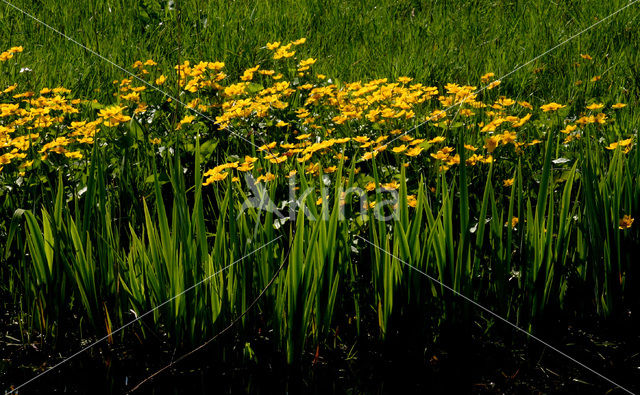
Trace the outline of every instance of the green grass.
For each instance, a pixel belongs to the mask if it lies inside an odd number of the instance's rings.
[[[128,67],[136,60],[155,59],[165,70],[185,60],[223,60],[232,72],[238,73],[245,68],[264,61],[264,53],[256,50],[268,42],[308,37],[307,53],[321,58],[317,70],[339,80],[351,81],[408,75],[428,84],[451,82],[476,84],[482,74],[491,71],[501,76],[626,4],[623,0],[607,1],[441,1],[429,2],[407,1],[297,1],[261,2],[245,1],[175,2],[181,9],[170,8],[165,1],[86,1],[72,0],[64,2],[15,0],[15,4],[121,66]],[[636,76],[640,73],[640,33],[635,29],[640,12],[637,6],[632,7],[510,77],[503,84],[503,93],[526,99],[532,97],[562,101],[579,99],[579,95],[611,97],[621,101],[637,100],[639,88]],[[109,81],[123,76],[120,71],[4,4],[0,8],[0,16],[5,23],[0,28],[0,41],[12,45],[23,45],[28,49],[23,61],[34,71],[17,79],[33,86],[65,86],[83,96],[103,100]],[[572,85],[585,76],[603,75],[602,83],[585,92]],[[594,58],[593,65],[579,59],[579,53],[590,53]],[[543,69],[536,79],[531,72],[537,68]],[[0,85],[8,85],[9,81],[0,78]]]

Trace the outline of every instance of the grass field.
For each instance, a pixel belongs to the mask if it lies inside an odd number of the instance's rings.
[[[401,383],[415,391],[456,392],[638,392],[640,276],[636,261],[640,238],[634,219],[640,208],[640,156],[637,149],[640,60],[639,5],[624,1],[260,1],[13,1],[0,7],[0,301],[2,305],[0,383],[9,390],[46,371],[19,393],[59,390],[86,392],[98,384],[107,392],[126,392],[146,378],[139,391],[245,391],[384,392]],[[88,346],[70,362],[63,359]],[[394,378],[392,366],[405,372]]]

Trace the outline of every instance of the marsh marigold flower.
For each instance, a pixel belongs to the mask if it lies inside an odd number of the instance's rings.
[[[624,215],[619,221],[619,228],[620,230],[624,230],[629,229],[632,225],[634,221],[634,217],[633,219],[630,215]]]
[[[416,195],[407,195],[407,203],[409,207],[413,207],[413,208],[417,207],[418,202],[415,196]]]
[[[500,141],[500,140],[497,136],[493,136],[488,138],[485,140],[485,146],[488,152],[491,153],[494,151]]]
[[[410,149],[405,153],[406,156],[413,157],[418,156],[423,150],[423,148],[421,147],[414,147]]]
[[[490,82],[488,81],[495,76],[495,75],[492,71],[481,76],[481,81],[484,83]]]
[[[567,106],[559,104],[554,102],[553,102],[541,106],[540,109],[542,109],[544,113],[545,112],[551,112],[556,111]]]
[[[104,109],[100,110],[99,115],[104,121],[104,125],[109,127],[116,126],[123,122],[130,121],[131,117],[122,114],[122,112],[126,107],[122,107],[115,105],[117,106],[111,106]]]
[[[403,144],[402,145],[392,148],[392,151],[395,153],[400,153],[406,150],[407,150],[407,146]]]

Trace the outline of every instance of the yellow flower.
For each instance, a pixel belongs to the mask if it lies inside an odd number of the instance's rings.
[[[502,106],[510,106],[516,103],[513,99],[507,98],[503,96],[497,101],[497,105],[498,104]]]
[[[403,76],[398,78],[398,82],[403,83],[401,84],[406,84],[412,81],[413,79],[409,77]]]
[[[501,82],[500,80],[496,80],[496,81],[491,82],[487,87],[486,89],[491,90],[501,84]]]
[[[533,110],[533,106],[529,103],[526,101],[520,101],[517,103],[521,106],[530,110]]]
[[[324,169],[324,173],[331,174],[329,173],[333,173],[337,170],[337,166],[331,166],[329,167],[328,167]]]
[[[400,186],[397,181],[394,180],[394,181],[387,183],[381,185],[383,189],[388,190],[395,190],[399,189]]]
[[[315,64],[315,63],[317,60],[313,58],[309,58],[305,60],[301,60],[299,64],[299,67],[304,67],[309,66]]]
[[[586,60],[592,60],[592,57],[588,54],[581,54],[580,57]]]
[[[320,163],[310,163],[305,169],[305,173],[308,174],[318,174],[318,173],[320,169]]]
[[[155,84],[158,85],[163,85],[165,83],[166,79],[167,78],[163,75],[161,75],[155,80]]]
[[[442,160],[442,161],[446,160],[449,156],[449,154],[444,152],[440,150],[436,152],[438,153],[433,154],[432,152],[431,157],[432,157],[437,160]]]
[[[244,159],[246,163],[255,163],[258,159],[259,158],[253,157],[246,155]]]
[[[414,138],[410,136],[405,134],[398,138],[401,140],[405,142],[412,141]]]
[[[481,81],[484,83],[490,82],[488,81],[495,76],[495,75],[492,71],[481,76]]]
[[[270,150],[276,147],[277,143],[275,141],[268,144],[263,145],[258,148],[261,151]]]
[[[132,92],[132,93],[125,95],[121,95],[122,100],[137,102],[140,100],[140,94],[136,92]]]
[[[381,152],[385,150],[386,150],[387,146],[386,144],[384,145],[379,144],[379,145],[374,148],[374,150],[376,153]]]
[[[441,142],[445,141],[445,137],[441,136],[439,136],[427,141],[427,143],[432,144],[440,143]]]
[[[17,83],[8,87],[3,91],[0,93],[9,93],[16,89],[18,85]]]
[[[100,109],[99,116],[104,119],[104,125],[108,127],[116,126],[123,122],[130,121],[131,117],[120,114],[126,108],[118,106],[111,106],[101,110]]]
[[[589,124],[597,122],[594,116],[584,116],[575,121],[577,124],[584,125],[582,126]]]
[[[447,147],[449,146],[446,146],[442,147],[441,151],[445,153],[445,154],[449,154],[455,150],[455,148]]]
[[[619,145],[623,147],[629,146],[631,144],[632,140],[632,138],[630,138],[628,139],[622,140],[618,142]]]
[[[631,150],[631,149],[632,138],[627,139],[612,143],[608,146],[604,148],[610,150],[614,150],[618,148],[619,147],[626,147],[623,152],[626,154],[627,153]]]
[[[221,172],[219,173],[214,173],[208,177],[202,185],[205,186],[210,185],[211,183],[224,180],[228,175],[230,173],[226,172]]]
[[[73,151],[75,152],[65,152],[64,155],[69,158],[74,159],[81,159],[83,158],[83,154],[82,153],[78,151]]]
[[[237,170],[243,172],[247,172],[253,170],[254,168],[253,164],[245,162],[237,168]]]
[[[179,123],[178,129],[179,128],[182,126],[182,125],[190,123],[195,119],[195,116],[191,115],[186,115]]]
[[[269,161],[274,164],[279,164],[285,162],[288,158],[286,155],[282,155],[282,156],[271,158],[270,157]]]
[[[513,218],[512,216],[511,223],[511,227],[514,228],[515,228],[515,227],[519,222],[519,218],[514,216]]]
[[[627,215],[624,215],[619,221],[619,229],[622,230],[629,229],[632,225],[634,221],[634,220],[631,216]]]
[[[458,165],[460,162],[460,156],[457,154],[453,156],[449,156],[449,157],[446,162],[448,166]]]
[[[134,110],[134,114],[137,114],[145,112],[147,110],[148,106],[146,103],[142,102],[138,104],[138,106]]]
[[[604,104],[598,103],[594,103],[586,107],[587,109],[592,110],[598,110],[604,108]]]
[[[409,207],[413,207],[413,208],[417,207],[417,204],[418,202],[415,196],[416,195],[407,195],[407,203]]]
[[[267,43],[266,45],[267,49],[271,50],[275,50],[276,49],[280,46],[280,42],[276,42],[278,41],[271,43]]]
[[[503,180],[503,186],[506,187],[510,187],[512,186],[514,182],[514,178],[509,179]]]
[[[406,150],[407,148],[407,146],[403,144],[404,145],[402,145],[392,148],[392,151],[395,153],[400,153]]]
[[[368,137],[364,136],[357,136],[352,139],[357,142],[362,144],[367,142],[369,139]]]
[[[489,153],[492,153],[495,149],[500,141],[501,140],[497,136],[493,136],[488,138],[485,140],[485,146]]]
[[[288,51],[287,45],[278,49],[277,49],[273,56],[273,59],[277,60],[283,58],[289,58],[294,56],[295,55],[295,51]]]
[[[264,175],[259,176],[256,180],[256,183],[263,181],[268,182],[275,180],[276,176],[273,174],[269,172]]]
[[[540,109],[544,110],[543,111],[543,112],[547,112],[556,111],[567,106],[556,103],[552,102],[541,106]]]
[[[514,132],[505,131],[499,137],[504,146],[505,145],[510,143],[514,143],[518,135]]]
[[[601,76],[597,75],[599,76],[593,76],[595,77],[591,78],[591,82],[596,82],[600,80],[601,78]]]
[[[612,105],[611,108],[614,109],[620,109],[626,107],[627,105],[623,103],[619,103]]]
[[[378,155],[379,151],[375,150],[374,151],[370,151],[365,153],[361,158],[362,161],[365,161],[370,160]]]
[[[414,147],[410,149],[405,153],[406,156],[413,157],[418,156],[423,150],[423,148],[421,147]]]
[[[312,153],[308,153],[303,156],[296,159],[299,163],[302,163],[308,160],[312,157]]]
[[[292,42],[293,45],[300,45],[305,43],[306,42],[306,38],[301,38]]]
[[[467,117],[471,117],[471,116],[475,115],[475,113],[468,109],[463,109],[461,110],[460,111],[460,115]]]
[[[492,156],[490,155],[485,158],[486,157],[480,156],[478,157],[478,161],[482,162],[480,163],[488,164],[493,162],[494,161]]]
[[[0,53],[0,62],[3,62],[13,58],[13,54],[7,51]]]
[[[376,187],[376,186],[375,182],[372,181],[365,185],[365,190],[369,191],[373,191]]]

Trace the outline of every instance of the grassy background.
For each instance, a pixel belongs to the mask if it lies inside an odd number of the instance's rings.
[[[348,1],[343,0],[221,1],[92,0],[40,1],[12,0],[14,4],[124,67],[129,67],[135,60],[153,58],[167,71],[179,61],[223,60],[232,75],[263,60],[268,52],[259,50],[266,42],[307,37],[309,41],[302,51],[319,58],[316,70],[345,81],[407,75],[429,84],[460,83],[479,84],[479,76],[489,71],[503,75],[626,4],[626,0],[600,1],[550,1],[480,0],[418,1],[414,0]],[[606,96],[611,100],[633,102],[638,100],[640,67],[640,34],[637,28],[640,5],[634,5],[604,23],[508,78],[500,89],[507,95],[561,101],[590,97]],[[15,69],[12,81],[0,75],[0,86],[17,80],[34,88],[63,85],[86,97],[109,101],[106,88],[113,79],[124,77],[122,72],[6,5],[0,3],[0,40],[4,47],[23,44],[25,51],[19,64],[34,71],[20,74]],[[573,87],[576,80],[588,81],[593,75],[603,75],[602,80],[585,90]],[[590,53],[594,61],[583,61],[579,53]],[[534,69],[545,77],[533,78]]]

